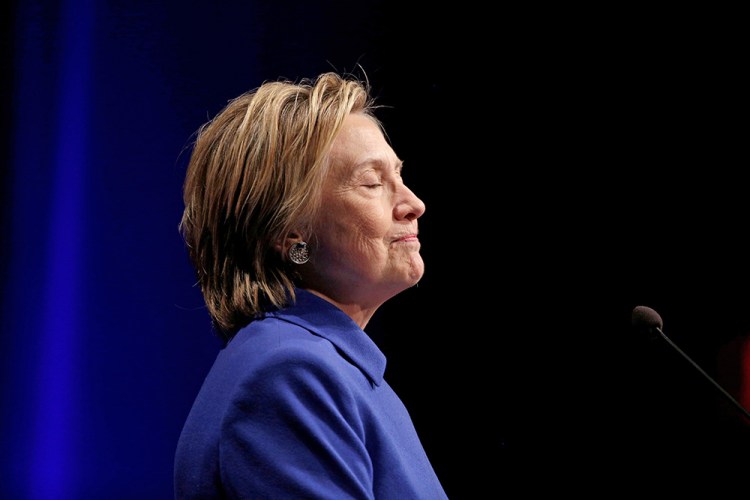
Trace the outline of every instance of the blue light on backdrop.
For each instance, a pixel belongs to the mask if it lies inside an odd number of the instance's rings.
[[[27,485],[35,498],[54,498],[71,488],[71,479],[76,475],[77,437],[83,430],[76,427],[77,404],[81,397],[82,381],[78,379],[84,318],[79,304],[82,299],[85,256],[84,242],[88,216],[85,204],[85,182],[89,165],[89,101],[92,49],[93,4],[89,1],[72,1],[62,7],[57,40],[58,51],[54,63],[59,68],[56,81],[45,90],[54,96],[59,108],[51,110],[45,123],[50,129],[53,151],[50,175],[51,180],[49,214],[41,214],[40,220],[49,220],[44,247],[46,254],[42,263],[43,274],[39,284],[39,327],[36,331],[40,341],[37,361],[28,366],[31,371],[29,393],[35,395],[36,404],[33,408],[32,458],[27,467]],[[18,145],[22,148],[34,148],[34,141],[32,136],[19,138]],[[17,164],[15,171],[23,170],[23,164]],[[21,65],[20,72],[29,70]]]
[[[182,211],[181,186],[191,138],[196,129],[233,97],[272,76],[305,77],[330,69],[351,69],[372,51],[367,36],[356,38],[357,25],[336,23],[335,5],[291,2],[283,8],[243,1],[187,8],[180,2],[128,2],[69,0],[16,2],[12,4],[11,75],[6,75],[11,113],[4,224],[8,224],[3,248],[8,274],[2,278],[0,429],[2,447],[0,493],[6,498],[171,498],[173,452],[184,418],[220,343],[213,334],[177,226]],[[364,23],[372,22],[372,16],[348,12]]]
[[[177,40],[191,38],[189,22],[181,23],[166,5],[127,7],[109,2],[73,0],[66,2],[19,2],[16,7],[12,82],[12,132],[8,211],[8,275],[2,280],[3,376],[1,408],[3,456],[0,462],[4,498],[168,498],[172,495],[171,474],[173,451],[183,418],[219,343],[211,334],[177,229],[181,207],[180,191],[185,151],[194,128],[221,104],[221,91],[204,84],[211,76],[179,72],[190,57],[171,55]],[[243,73],[222,80],[229,85],[251,85],[251,60],[246,60]],[[227,12],[210,12],[202,19],[215,29],[230,25]]]

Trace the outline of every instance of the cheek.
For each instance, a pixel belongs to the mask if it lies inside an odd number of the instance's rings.
[[[331,229],[328,240],[333,245],[343,249],[348,252],[352,253],[364,254],[368,256],[382,248],[385,234],[383,225],[379,220],[370,218],[356,218],[348,221],[344,224],[337,224],[330,226]]]
[[[377,252],[386,251],[388,243],[387,239],[391,231],[392,224],[390,214],[390,212],[386,213],[380,205],[376,207],[372,207],[370,211],[356,219],[355,227],[352,228],[352,233],[357,235],[364,250],[371,252]]]
[[[347,216],[341,218],[325,217],[319,233],[321,246],[325,249],[330,258],[337,260],[358,261],[362,260],[371,261],[387,250],[385,238],[390,228],[389,222],[371,211],[366,215],[360,212],[356,213],[349,212]]]
[[[362,238],[382,240],[388,232],[391,226],[391,222],[389,217],[385,216],[382,208],[374,208],[370,211],[355,218],[354,226]]]
[[[372,198],[368,199],[358,196],[356,192],[346,192],[339,196],[334,196],[324,199],[324,209],[316,232],[320,238],[319,243],[326,251],[330,258],[336,259],[341,258],[351,259],[355,254],[367,258],[375,258],[383,249],[385,240],[390,233],[392,224],[392,213],[390,207],[380,198]]]
[[[334,205],[324,214],[322,227],[323,231],[337,238],[349,241],[356,239],[361,240],[382,240],[389,232],[391,225],[391,213],[382,203],[374,202],[367,203],[343,203]]]

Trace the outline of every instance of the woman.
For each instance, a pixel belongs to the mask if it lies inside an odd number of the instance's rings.
[[[268,82],[236,99],[199,130],[184,184],[185,209],[180,226],[216,331],[226,340],[195,401],[178,442],[175,464],[175,493],[177,498],[203,498],[438,499],[447,497],[423,449],[407,410],[383,377],[387,359],[363,330],[382,303],[421,280],[424,269],[418,236],[418,220],[426,208],[401,179],[402,163],[386,140],[366,83],[327,72],[314,80]]]

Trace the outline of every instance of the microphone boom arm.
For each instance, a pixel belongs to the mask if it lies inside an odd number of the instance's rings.
[[[731,402],[750,420],[750,412],[743,406],[728,392],[710,376],[696,363],[673,342],[666,336],[660,327],[656,326],[654,328],[666,342],[667,342],[680,354],[688,361],[728,399]]]

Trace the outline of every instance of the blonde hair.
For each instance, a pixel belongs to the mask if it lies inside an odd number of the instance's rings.
[[[368,114],[380,125],[373,113],[375,107],[367,81],[330,72],[296,83],[286,80],[268,82],[231,100],[225,108],[198,129],[183,188],[184,211],[178,227],[186,243],[212,323],[220,336],[227,339],[264,311],[285,306],[294,296],[295,274],[275,248],[292,229],[311,235],[312,224],[320,209],[322,184],[328,170],[328,155],[333,141],[347,116],[354,112]]]

